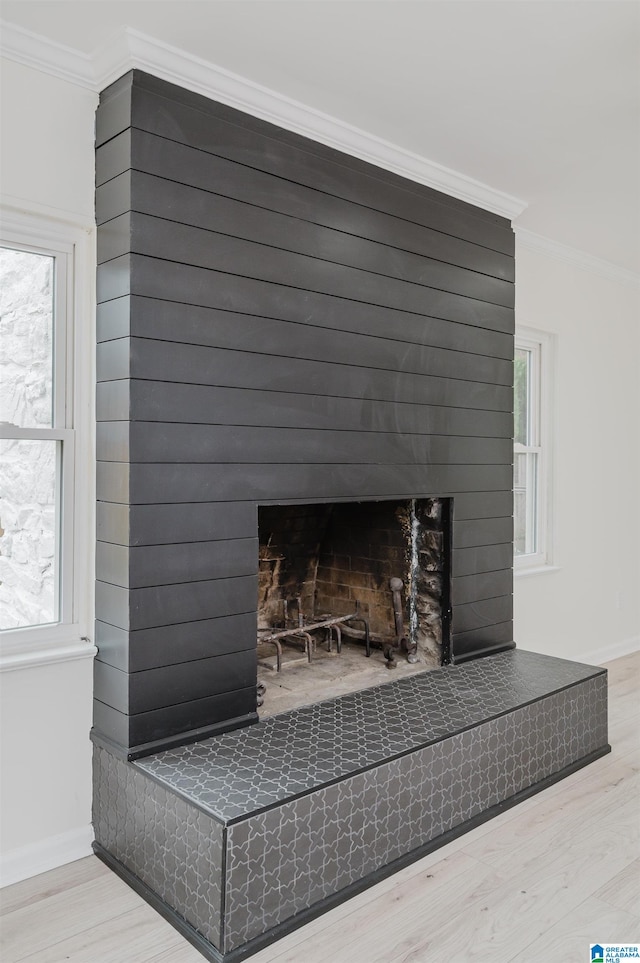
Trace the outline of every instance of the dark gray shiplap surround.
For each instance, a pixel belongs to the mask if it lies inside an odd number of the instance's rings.
[[[95,732],[133,757],[160,746],[256,721],[257,504],[453,496],[453,662],[509,648],[512,643],[512,397],[514,241],[509,221],[135,70],[103,92],[97,118],[98,319],[98,513]]]

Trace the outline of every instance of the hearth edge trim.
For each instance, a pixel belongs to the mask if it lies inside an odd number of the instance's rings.
[[[243,715],[222,722],[176,734],[175,736],[127,748],[111,740],[93,727],[88,734],[92,743],[104,749],[122,761],[130,763],[134,763],[137,759],[144,758],[166,750],[179,748],[183,746],[221,735],[260,722],[257,712]],[[168,784],[160,782],[166,788]]]

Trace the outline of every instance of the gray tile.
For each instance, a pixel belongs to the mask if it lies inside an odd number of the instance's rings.
[[[253,726],[139,760],[136,765],[226,823],[353,774],[436,741],[590,677],[603,670],[516,649],[455,667],[448,667],[275,716]]]
[[[606,675],[599,676],[409,754],[254,815],[228,827],[225,944],[228,952],[285,920],[549,776],[606,744]]]
[[[96,841],[198,930],[216,947],[221,948],[221,911],[223,844],[223,827],[209,816],[150,779],[131,765],[121,761],[102,748],[94,747],[94,787],[93,820]]]
[[[259,725],[132,763],[120,762],[103,749],[96,748],[94,817],[97,841],[225,954],[535,784],[607,745],[607,676],[602,670],[529,653],[512,652],[413,678],[274,717]]]

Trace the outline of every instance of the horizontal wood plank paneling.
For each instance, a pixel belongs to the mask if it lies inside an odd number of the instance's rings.
[[[96,535],[98,541],[110,542],[120,545],[129,545],[130,537],[130,507],[128,503],[120,504],[104,501],[98,501],[96,508]]]
[[[132,76],[130,72],[113,83],[108,89],[107,95],[103,95],[100,100],[100,104],[96,119],[95,133],[96,147],[98,148],[130,126],[133,94]]]
[[[129,673],[114,667],[98,659],[94,660],[94,682],[106,702],[120,712],[131,714],[142,713],[167,706],[166,693],[170,693],[171,706],[220,694],[227,691],[246,688],[256,684],[255,644],[251,649],[224,655]]]
[[[249,612],[255,610],[257,589],[257,575],[243,577],[225,578],[143,588],[127,589],[100,581],[96,584],[96,618],[120,628],[131,630],[150,628]]]
[[[360,269],[381,276],[476,298],[513,308],[513,283],[505,280],[409,252],[379,241],[372,241],[248,204],[137,172],[121,176],[131,179],[131,198],[122,198],[123,212],[103,221],[97,251],[99,263],[128,252],[132,241],[134,250],[147,254],[151,234],[155,239],[154,244],[162,249],[163,239],[173,233],[176,247],[173,256],[187,263],[209,265],[202,257],[202,229],[209,237],[215,229],[216,236],[208,238],[214,257],[224,242],[216,239],[221,236],[312,258],[336,266],[323,269],[326,274],[340,277],[338,266]],[[229,253],[235,270],[242,265],[232,247]]]
[[[210,731],[223,731],[257,720],[255,712],[255,684],[244,689],[230,691],[198,700],[169,705],[143,713],[131,714],[123,713],[94,697],[94,728],[120,746],[131,747],[134,755],[139,751],[145,751],[146,744],[151,744],[147,751],[153,751],[159,743],[184,733],[194,732],[202,738]]]
[[[455,660],[511,644],[513,233],[507,221],[134,70],[103,95],[97,121],[98,311],[98,490],[96,728],[130,748],[202,727],[233,725],[255,719],[257,504],[453,496],[453,650]]]
[[[468,464],[511,465],[512,447],[511,439],[419,434],[406,434],[306,428],[283,430],[279,428],[190,424],[188,433],[182,424],[116,421],[99,423],[97,427],[97,453],[100,460],[127,462],[135,458],[138,463],[245,464],[280,465],[288,459],[294,464],[389,464],[393,465]]]
[[[508,517],[460,520],[455,527],[453,543],[454,549],[464,549],[476,546],[483,546],[512,540],[513,525],[512,518]]]
[[[488,572],[503,570],[513,565],[513,545],[510,541],[497,544],[482,545],[464,549],[458,548],[454,550],[452,561],[453,578]]]
[[[97,304],[96,323],[96,334],[98,343],[115,339],[126,338],[131,334],[131,303],[133,299],[128,294],[118,298]]]
[[[492,651],[500,651],[509,646],[513,646],[513,627],[512,618],[509,614],[508,620],[500,623],[477,626],[468,631],[458,632],[454,630],[453,639],[453,650],[455,654],[455,662],[459,663],[467,659],[486,654]]]
[[[111,542],[105,542],[97,541],[96,548],[96,569],[99,573],[101,581],[124,588],[129,588],[130,579],[129,552],[128,546]]]
[[[156,340],[165,356],[171,351],[200,345],[210,351],[224,349],[243,351],[257,351],[268,356],[287,357],[341,364],[349,363],[374,368],[456,378],[509,386],[513,379],[512,359],[493,357],[495,340],[501,339],[500,351],[505,354],[512,349],[512,338],[481,330],[474,343],[475,351],[462,350],[466,326],[455,338],[451,331],[444,337],[443,322],[430,338],[427,322],[419,324],[415,334],[420,341],[403,340],[403,327],[385,325],[384,334],[395,333],[395,337],[345,331],[329,330],[324,326],[286,322],[228,312],[206,311],[198,331],[192,330],[193,313],[171,303],[146,303],[150,316],[149,323],[139,336]],[[120,339],[111,338],[99,347],[101,354],[113,349]],[[165,343],[167,341],[177,344],[175,349]]]
[[[100,382],[97,386],[96,404],[98,421],[128,421],[134,411],[136,421],[193,424],[212,424],[282,428],[334,429],[336,425],[347,431],[463,436],[495,439],[512,437],[512,416],[510,412],[315,395],[244,388],[224,388],[213,386],[124,379]],[[456,507],[456,515],[460,518],[461,506]]]
[[[96,421],[129,421],[131,408],[130,399],[132,387],[130,379],[121,379],[114,381],[104,381],[97,384],[96,389]],[[150,417],[145,420],[154,420]],[[161,420],[170,420],[166,417]]]
[[[99,541],[97,546],[96,562],[102,581],[128,588],[137,588],[255,574],[258,546],[256,538],[215,540],[136,547],[132,547]]]
[[[132,100],[132,126],[237,162],[338,197],[461,237],[507,254],[513,254],[513,239],[504,219],[411,182],[391,173],[351,158],[347,158],[317,143],[279,129],[216,103],[199,100],[196,106],[179,103],[175,98],[153,92],[135,83]]]
[[[511,517],[513,513],[513,494],[511,490],[503,491],[461,494],[455,498],[455,516],[456,522],[469,519],[496,518],[507,516]]]
[[[120,255],[99,264],[97,279],[98,300],[105,301],[130,294],[275,318],[296,320],[305,316],[305,303],[310,323],[315,314],[348,315],[351,301],[392,312],[443,319],[509,334],[513,327],[513,309],[481,300],[385,278],[352,268],[338,268],[325,262],[206,232],[200,232],[202,242],[211,246],[211,250],[197,252],[195,229],[187,229],[191,236],[182,239],[186,248],[175,261],[170,259],[171,234],[182,232],[168,222],[169,227],[154,243],[151,231],[145,243],[138,242],[132,253]],[[209,235],[219,240],[214,246]],[[231,258],[233,252],[238,258],[237,263]],[[192,264],[189,260],[205,262]]]
[[[132,257],[128,254],[98,266],[96,284],[97,299],[99,304],[108,300],[120,298],[131,293],[131,267]]]
[[[513,609],[513,603],[512,594],[504,596],[479,600],[467,603],[456,604],[453,615],[453,627],[454,635],[462,634],[506,621],[512,617]]]
[[[227,501],[235,497],[255,502],[282,501],[356,500],[360,499],[428,497],[432,495],[454,495],[458,492],[487,491],[501,490],[508,486],[511,476],[511,466],[453,466],[431,465],[426,471],[426,466],[404,465],[227,465],[210,466],[197,464],[169,465],[148,465],[99,462],[97,466],[98,499],[135,505],[167,504],[190,502],[209,502],[216,497]]]
[[[102,621],[121,629],[129,630],[130,624],[129,593],[127,589],[99,580],[96,582],[95,597],[95,616],[98,621]],[[101,571],[97,570],[97,576],[101,575]]]
[[[177,664],[245,650],[256,645],[256,612],[250,612],[152,628],[129,631],[101,621],[96,622],[96,644],[99,649],[99,659],[126,672],[135,672]]]
[[[132,143],[132,136],[135,132],[128,126],[118,134],[97,143],[96,154],[96,182],[97,188],[130,169],[131,165]],[[102,104],[98,110],[97,121],[97,127],[99,127],[102,110]]]
[[[98,536],[101,541],[134,546],[152,546],[185,542],[208,541],[235,538],[242,539],[255,537],[257,530],[257,510],[255,504],[235,501],[193,505],[180,503],[139,505],[113,504],[106,500],[99,501],[97,506]]]
[[[260,349],[264,354],[277,354],[283,341],[290,342],[300,357],[318,357],[317,351],[333,352],[321,360],[335,360],[334,338],[339,338],[340,353],[361,349],[365,357],[380,346],[377,341],[389,350],[403,345],[405,362],[412,348],[439,348],[513,362],[513,335],[493,330],[351,301],[346,303],[309,292],[306,297],[286,291],[280,300],[272,297],[272,310],[281,310],[283,317],[271,317],[265,312],[256,314],[126,294],[99,304],[97,313],[98,341],[109,341],[131,335],[165,341],[244,350]],[[257,308],[257,297],[283,293],[271,285],[244,279],[224,278],[224,285],[237,283],[237,308],[242,298],[246,298],[247,306]]]
[[[125,131],[96,152],[97,175],[96,210],[97,222],[101,224],[129,210],[156,213],[146,209],[143,188],[157,179],[163,181],[163,190],[171,191],[174,183],[184,203],[191,203],[184,193],[187,188],[196,188],[192,196],[197,196],[203,191],[333,230],[468,269],[509,282],[514,280],[513,257],[432,228],[344,200],[291,181],[221,158],[137,129]],[[166,216],[164,202],[159,199],[157,213]]]
[[[131,653],[132,647],[130,643],[131,633],[127,630],[96,619],[95,626],[95,644],[98,649],[98,658],[102,661],[107,663],[126,672],[132,671],[131,666]]]
[[[505,570],[482,573],[476,573],[472,575],[454,578],[452,584],[452,600],[457,612],[457,606],[468,603],[510,595],[513,591],[513,573],[511,568]]]
[[[131,376],[136,379],[229,387],[308,394],[318,397],[346,397],[374,401],[382,401],[511,412],[512,390],[510,386],[473,380],[472,363],[467,366],[469,380],[347,364],[336,364],[289,357],[278,357],[246,351],[234,351],[183,344],[171,345],[144,339],[123,338],[99,345],[97,351],[97,381],[123,380]]]

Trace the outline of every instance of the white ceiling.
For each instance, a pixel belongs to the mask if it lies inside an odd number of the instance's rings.
[[[109,37],[128,26],[528,203],[516,225],[632,271],[640,273],[640,4],[634,0],[296,0],[135,0],[129,3],[96,0],[2,0],[3,20],[91,55]]]

